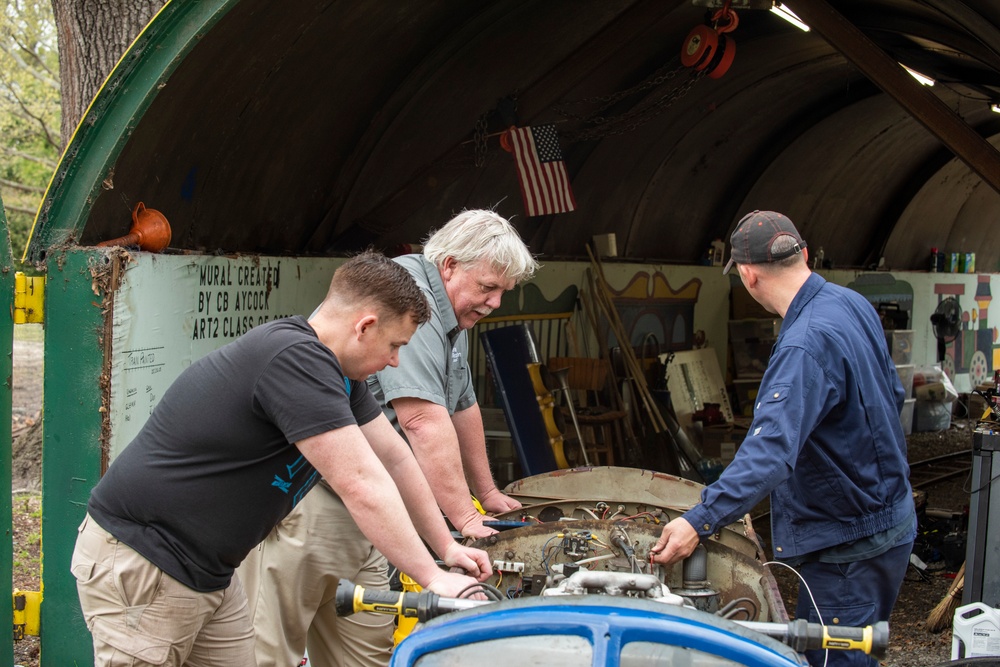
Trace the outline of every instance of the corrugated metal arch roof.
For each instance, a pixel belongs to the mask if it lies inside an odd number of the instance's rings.
[[[1000,213],[1000,195],[943,147],[941,142],[816,33],[802,33],[765,11],[741,10],[733,66],[724,77],[694,79],[676,62],[686,33],[705,18],[706,8],[681,0],[428,1],[422,2],[216,0],[200,2],[171,1],[126,55],[78,129],[43,205],[28,254],[39,261],[53,244],[98,242],[127,232],[131,207],[140,200],[164,212],[173,224],[175,248],[207,251],[316,254],[348,252],[370,244],[387,249],[420,239],[462,207],[493,207],[511,217],[534,251],[550,257],[584,257],[584,244],[596,233],[616,232],[620,254],[629,258],[691,263],[699,261],[712,238],[726,237],[735,220],[752,208],[780,209],[798,223],[806,239],[839,265],[867,266],[884,256],[890,268],[924,268],[929,247],[978,252],[980,270],[995,270],[1000,252],[990,228]],[[894,58],[941,81],[934,92],[984,138],[1000,142],[1000,115],[990,113],[988,99],[1000,98],[1000,8],[969,0],[831,0],[829,4]],[[511,124],[557,122],[578,205],[574,213],[525,219],[511,157],[491,137],[478,167],[473,132],[481,118],[494,133]],[[672,76],[609,107],[609,114],[648,108],[651,116],[620,134],[574,141],[583,125],[558,113],[567,102],[626,90],[657,74]]]

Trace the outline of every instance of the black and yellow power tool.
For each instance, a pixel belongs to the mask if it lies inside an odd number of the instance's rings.
[[[476,600],[460,598],[443,598],[431,591],[407,592],[376,590],[368,590],[345,579],[341,579],[338,585],[336,596],[336,609],[338,616],[345,616],[364,611],[402,616],[408,618],[417,618],[421,623],[446,613],[463,610],[490,603],[486,600]]]
[[[853,627],[810,623],[802,618],[786,623],[777,623],[746,621],[732,621],[739,625],[781,641],[797,652],[825,649],[836,650],[859,650],[878,659],[884,657],[889,642],[889,627],[887,622],[878,622],[871,626]],[[369,591],[347,580],[341,578],[336,595],[336,611],[340,617],[363,611],[397,615],[409,618],[414,617],[423,622],[444,614],[492,603],[487,600],[442,597],[430,591],[410,592],[382,591]]]

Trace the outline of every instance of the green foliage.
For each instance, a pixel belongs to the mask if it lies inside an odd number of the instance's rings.
[[[4,0],[3,10],[0,16],[0,188],[10,231],[12,252],[18,260],[25,247],[34,216],[59,156],[60,144],[60,91],[56,27],[49,0]]]

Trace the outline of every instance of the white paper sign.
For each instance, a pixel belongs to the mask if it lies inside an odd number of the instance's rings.
[[[170,384],[192,362],[253,328],[270,320],[300,314],[308,316],[326,295],[333,272],[343,260],[331,258],[262,257],[254,256],[233,258],[210,256],[136,254],[125,270],[121,286],[114,296],[110,380],[110,456],[111,460],[135,437]]]

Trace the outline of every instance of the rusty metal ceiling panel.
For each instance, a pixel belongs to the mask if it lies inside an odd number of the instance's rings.
[[[799,223],[806,238],[842,265],[865,266],[883,256],[896,268],[923,268],[927,247],[980,239],[982,267],[1000,258],[986,232],[999,213],[967,166],[952,159],[941,143],[816,32],[802,33],[764,10],[740,10],[732,68],[720,78],[696,77],[679,63],[680,48],[691,28],[704,22],[707,9],[686,0],[584,0],[394,3],[359,0],[307,0],[289,5],[258,0],[215,0],[226,11],[217,13],[190,50],[179,53],[151,102],[130,123],[121,149],[80,141],[85,153],[107,150],[108,173],[70,169],[49,195],[51,199],[93,193],[75,204],[78,214],[40,221],[65,233],[41,234],[31,252],[44,253],[44,239],[78,238],[85,244],[120,235],[129,225],[131,207],[140,200],[168,214],[177,249],[288,254],[344,253],[372,244],[382,248],[419,240],[461,208],[491,206],[511,217],[535,251],[551,258],[585,257],[584,245],[594,233],[614,232],[626,257],[671,262],[697,262],[712,238],[725,237],[745,210],[761,207],[783,210]],[[829,4],[891,57],[939,79],[931,93],[981,137],[1000,135],[988,103],[1000,99],[1000,9],[968,0],[830,0]],[[494,135],[509,125],[556,123],[579,208],[574,213],[528,218],[524,214],[512,158],[491,135],[484,146],[473,141],[478,122]],[[578,117],[588,112],[615,120],[603,135]],[[152,35],[144,51],[169,50],[171,28]],[[105,109],[124,94],[120,88],[103,92]],[[76,174],[96,180],[68,188]]]

